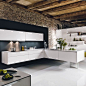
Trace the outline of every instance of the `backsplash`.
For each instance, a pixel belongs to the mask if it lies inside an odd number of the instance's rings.
[[[0,51],[10,51],[11,46],[12,47],[14,47],[18,50],[17,51],[21,50],[22,45],[23,46],[27,46],[27,50],[28,49],[31,47],[32,47],[36,46],[36,48],[43,48],[44,46],[44,42],[34,42],[36,41],[32,42],[18,42],[18,44],[15,43],[17,42],[12,42],[12,43],[9,41],[0,41]]]

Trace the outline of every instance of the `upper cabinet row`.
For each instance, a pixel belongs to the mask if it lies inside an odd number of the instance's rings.
[[[43,41],[44,39],[43,38],[43,34],[42,33],[38,33],[26,32],[20,31],[6,30],[0,29],[0,40],[4,40],[5,42],[5,40],[16,41]]]

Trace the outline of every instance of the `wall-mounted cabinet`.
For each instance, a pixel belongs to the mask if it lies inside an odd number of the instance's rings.
[[[17,41],[25,41],[25,32],[19,31],[7,30],[0,29],[0,40],[4,40]]]
[[[38,33],[26,32],[20,31],[6,30],[0,29],[0,40],[8,41],[6,40],[11,41],[43,41],[44,39],[43,38],[43,34],[42,33]]]
[[[26,32],[26,39],[24,40],[29,41],[43,41],[44,39],[43,38],[43,34],[42,33],[38,33]]]

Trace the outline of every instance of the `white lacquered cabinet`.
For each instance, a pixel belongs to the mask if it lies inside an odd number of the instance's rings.
[[[32,60],[39,59],[44,57],[43,49],[35,49],[33,50],[29,50],[25,51],[15,52],[3,51],[2,54],[2,63],[9,65],[9,64],[13,64],[23,62]]]
[[[25,41],[25,32],[19,31],[7,30],[0,29],[0,40],[4,40],[17,41]]]
[[[68,51],[64,52],[66,51],[59,51],[59,60],[67,61],[70,62],[77,63],[84,60],[85,59],[84,56],[84,51],[82,50],[80,51],[72,51],[66,52]]]
[[[32,60],[39,59],[39,55],[41,54],[32,54],[30,55],[29,56],[29,60]]]
[[[43,41],[43,34],[42,33],[38,33],[26,32],[26,41]]]
[[[46,59],[47,58],[54,59],[58,59],[59,58],[58,55],[58,51],[52,50],[45,50]]]
[[[32,50],[29,50],[29,60],[32,60],[42,58],[44,57],[44,54],[43,49],[36,49]]]
[[[21,62],[28,61],[29,60],[29,56],[27,51],[25,52],[26,51],[22,52],[24,51],[18,52],[9,52],[3,51],[2,54],[2,63],[10,65],[8,64],[20,63]]]
[[[7,60],[8,61],[7,64],[11,64],[23,62],[30,60],[29,59],[28,55],[21,55],[23,56],[18,56],[14,57],[16,56],[12,57],[8,57]]]
[[[64,52],[60,51],[62,52],[59,51],[59,60],[68,61],[68,62],[72,62],[76,63],[77,61],[77,53],[75,52]]]

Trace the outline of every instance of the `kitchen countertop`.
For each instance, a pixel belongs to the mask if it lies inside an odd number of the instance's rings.
[[[75,52],[82,51],[86,51],[84,50],[62,50],[50,49],[45,49],[48,50],[56,51],[67,52]]]
[[[66,52],[75,52],[82,51],[86,51],[84,50],[62,50],[52,49],[48,49],[40,48],[38,49],[28,49],[24,51],[17,51],[15,52],[20,52],[31,51],[38,50],[42,50],[42,49],[46,51],[47,50],[57,51]],[[10,51],[4,51],[7,52],[12,52]]]
[[[16,51],[14,52],[19,52],[30,51],[37,50],[41,50],[45,48],[40,48],[38,49],[29,49],[22,51]],[[4,51],[7,52],[12,52],[10,51]]]

